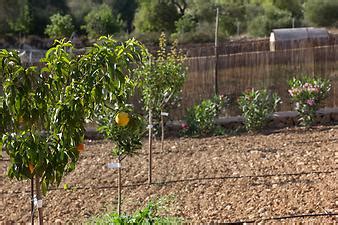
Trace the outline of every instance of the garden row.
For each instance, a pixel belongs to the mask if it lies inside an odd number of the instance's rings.
[[[289,88],[288,92],[297,112],[295,121],[291,118],[292,116],[287,116],[287,121],[280,119],[279,123],[283,123],[290,126],[297,124],[308,127],[314,125],[316,121],[317,113],[321,105],[321,102],[329,95],[331,86],[329,80],[323,79],[319,77],[314,78],[308,77],[304,77],[300,79],[293,78],[289,82]],[[277,94],[265,89],[257,90],[252,89],[245,92],[239,97],[238,102],[244,121],[245,129],[249,131],[258,131],[266,127],[279,106],[281,99]],[[200,104],[196,105],[188,110],[181,128],[186,135],[206,135],[221,134],[225,131],[220,124],[215,122],[219,116],[219,114],[227,107],[227,98],[223,96],[214,96],[213,98],[202,101]],[[327,115],[324,120],[331,120],[331,114]],[[241,120],[231,122],[242,122]]]

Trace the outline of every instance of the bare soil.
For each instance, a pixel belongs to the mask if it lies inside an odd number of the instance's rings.
[[[160,142],[155,142],[153,164],[153,180],[155,184],[147,185],[147,146],[146,139],[143,149],[139,151],[139,155],[128,157],[123,161],[123,212],[131,212],[144,206],[148,200],[163,197],[171,199],[167,205],[167,215],[182,217],[187,222],[207,223],[212,222],[264,221],[268,223],[282,222],[281,218],[277,220],[271,220],[272,217],[281,217],[293,215],[338,213],[338,189],[337,176],[338,154],[338,125],[328,127],[317,127],[307,130],[300,128],[285,129],[263,134],[247,134],[201,138],[178,138],[165,141],[164,151],[160,152]],[[107,163],[116,161],[111,155],[112,144],[106,141],[86,141],[86,151],[81,156],[76,170],[66,176],[59,187],[49,191],[44,199],[45,219],[49,224],[56,221],[79,223],[85,222],[89,217],[115,209],[117,197],[117,170],[107,168]],[[0,212],[0,221],[28,222],[30,217],[30,181],[17,182],[9,180],[5,175],[7,162],[1,161],[0,192],[1,199]],[[283,220],[285,222],[295,222],[304,221],[337,223],[338,216],[326,216],[298,217]],[[64,191],[63,184],[68,184],[69,189]]]

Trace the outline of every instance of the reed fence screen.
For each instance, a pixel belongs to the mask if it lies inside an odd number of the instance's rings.
[[[245,90],[253,88],[258,89],[265,88],[277,92],[281,97],[283,102],[279,110],[284,111],[292,110],[292,105],[290,102],[288,94],[288,80],[294,77],[300,77],[304,75],[327,78],[332,82],[332,89],[329,98],[322,104],[326,107],[338,107],[338,45],[331,45],[311,48],[289,49],[274,52],[266,51],[241,53],[224,55],[220,55],[218,61],[218,80],[219,94],[227,95],[230,99],[230,106],[225,116],[240,114],[236,103],[237,99]],[[214,95],[214,83],[215,59],[214,55],[213,56],[197,57],[187,58],[186,63],[188,70],[188,75],[183,89],[181,106],[173,110],[173,119],[180,119],[184,116],[186,109]]]

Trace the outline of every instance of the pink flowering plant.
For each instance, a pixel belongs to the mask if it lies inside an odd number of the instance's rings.
[[[331,87],[329,80],[318,78],[302,77],[304,78],[298,79],[294,78],[289,81],[289,85],[290,89],[288,91],[291,97],[292,102],[295,103],[295,108],[299,114],[299,120],[301,125],[306,126],[310,126],[315,122],[316,113],[320,106],[321,101],[325,99],[328,95]]]

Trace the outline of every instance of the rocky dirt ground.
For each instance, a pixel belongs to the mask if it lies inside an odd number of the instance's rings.
[[[163,197],[170,199],[166,206],[168,215],[184,218],[186,222],[207,223],[211,222],[264,221],[268,223],[280,222],[283,220],[268,220],[272,217],[306,214],[338,213],[338,190],[337,175],[338,153],[338,126],[329,126],[325,127],[317,127],[307,130],[296,128],[277,130],[260,134],[247,134],[202,138],[178,138],[166,140],[164,150],[160,151],[160,143],[155,141],[153,164],[153,185],[147,185],[147,142],[137,156],[126,158],[123,164],[123,212],[131,212],[145,205],[148,200]],[[107,163],[115,160],[109,152],[113,145],[108,142],[86,140],[86,150],[81,156],[76,170],[68,174],[57,189],[50,190],[44,200],[45,212],[45,220],[50,223],[60,220],[64,222],[83,223],[90,217],[114,209],[117,195],[116,184],[117,170],[107,168]],[[21,182],[12,181],[5,177],[6,166],[8,162],[1,161],[0,192],[1,199],[0,212],[0,221],[28,222],[30,217],[30,204],[29,181]],[[338,216],[319,216],[285,219],[284,222],[295,222],[304,221],[337,223]],[[68,184],[69,190],[63,190],[63,184]]]

